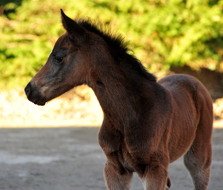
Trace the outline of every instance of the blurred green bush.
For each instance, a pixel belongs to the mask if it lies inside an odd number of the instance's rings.
[[[109,26],[112,30],[122,34],[129,41],[129,45],[138,59],[140,59],[145,66],[153,72],[161,69],[166,70],[172,65],[182,66],[186,64],[194,69],[198,69],[204,67],[212,70],[223,71],[223,45],[222,41],[223,37],[223,0],[121,0],[80,0],[82,1],[70,0],[57,1],[51,0],[17,0],[13,1],[1,0],[0,5],[4,7],[4,14],[0,16],[0,88],[19,86],[24,86],[30,79],[42,66],[46,61],[51,50],[56,40],[64,31],[60,21],[60,8],[63,8],[66,14],[74,18],[78,17],[85,18],[89,17],[105,26]]]

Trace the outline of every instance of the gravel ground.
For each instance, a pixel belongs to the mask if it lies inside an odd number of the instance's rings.
[[[87,128],[66,128],[8,128],[0,129],[0,172],[0,190],[106,190],[103,175],[103,166],[105,161],[105,157],[97,142],[97,133],[99,128],[95,127]],[[223,184],[222,175],[223,177],[223,137],[223,129],[214,129],[213,140],[213,160],[211,170],[211,177],[209,190],[222,190]],[[172,181],[172,186],[171,190],[184,190],[193,189],[191,178],[182,163],[182,158],[170,165],[169,174]],[[140,181],[135,174],[132,183],[131,190],[142,190],[143,188]]]

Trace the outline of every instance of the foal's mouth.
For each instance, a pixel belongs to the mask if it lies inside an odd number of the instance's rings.
[[[25,92],[28,99],[30,101],[37,105],[44,106],[46,102],[46,98],[42,97],[40,91],[39,93],[38,89],[32,87],[31,83],[28,83],[26,87],[25,88]]]

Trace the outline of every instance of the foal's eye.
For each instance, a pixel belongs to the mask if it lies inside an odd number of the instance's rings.
[[[55,59],[57,63],[59,63],[63,61],[63,57],[58,56],[54,56],[54,60]]]

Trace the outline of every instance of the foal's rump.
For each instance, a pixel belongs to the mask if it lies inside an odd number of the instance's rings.
[[[209,94],[206,89],[200,81],[193,77],[188,75],[177,74],[165,77],[157,82],[160,84],[169,92],[171,98],[173,114],[172,115],[172,125],[170,134],[169,145],[169,153],[171,162],[175,160],[188,151],[195,139],[198,138],[200,139],[200,143],[206,143],[206,141],[210,141],[212,131],[213,115],[212,100]]]
[[[213,113],[213,106],[211,97],[207,90],[199,80],[189,75],[179,74],[173,74],[175,75],[170,75],[159,80],[158,83],[162,85],[165,89],[169,91],[173,99],[173,100],[177,105],[179,107],[183,108],[184,110],[189,109],[193,107],[195,108],[196,114],[198,118],[196,119],[199,119],[201,109],[205,109],[206,112],[212,115]]]

